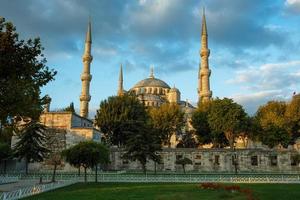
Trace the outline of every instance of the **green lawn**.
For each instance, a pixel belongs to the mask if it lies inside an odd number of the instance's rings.
[[[110,183],[100,184],[90,183],[88,184],[77,184],[67,187],[45,193],[27,198],[27,199],[48,200],[77,200],[81,199],[86,200],[136,200],[140,199],[147,200],[200,200],[213,200],[224,199],[241,200],[246,198],[243,194],[237,193],[233,193],[222,190],[204,190],[199,188],[197,184],[153,184],[121,183]],[[284,200],[282,199],[293,200],[300,199],[300,184],[239,184],[243,188],[248,188],[254,190],[254,196],[261,200]]]

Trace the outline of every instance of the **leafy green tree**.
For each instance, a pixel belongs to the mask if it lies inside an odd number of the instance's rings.
[[[268,103],[259,107],[257,112],[256,113],[256,117],[260,124],[263,129],[268,127],[271,125],[276,126],[281,128],[285,128],[286,122],[285,116],[286,108],[286,103],[282,101],[269,101]]]
[[[294,95],[291,101],[291,102],[288,103],[286,108],[285,115],[287,123],[287,130],[292,137],[293,141],[299,137],[300,137],[300,94],[296,95]]]
[[[188,158],[184,157],[184,158],[176,160],[176,164],[181,165],[182,165],[182,166],[184,173],[186,173],[185,168],[186,165],[188,164],[192,164],[192,160],[191,160]]]
[[[168,145],[169,148],[171,145],[170,139],[173,134],[181,131],[182,127],[185,125],[184,114],[178,105],[173,103],[166,103],[157,108],[153,108],[149,111],[151,119],[151,122],[156,130],[156,131],[160,133],[160,135],[161,141]]]
[[[201,144],[208,144],[212,142],[212,132],[209,125],[208,120],[208,111],[202,111],[198,109],[193,113],[191,123],[193,127],[198,138],[198,142]]]
[[[69,106],[63,109],[63,111],[67,111],[70,112],[75,113],[74,103],[72,101]]]
[[[233,149],[235,139],[239,134],[245,130],[247,121],[247,115],[242,106],[232,101],[234,100],[231,99],[226,98],[222,99],[217,99],[213,101],[212,102],[209,110],[208,119],[209,126],[214,133],[224,133],[229,143],[231,149],[232,147]]]
[[[263,144],[265,144],[272,148],[273,147],[279,144],[280,144],[286,148],[288,144],[291,140],[290,134],[288,132],[288,121],[286,117],[287,104],[285,102],[279,101],[269,101],[267,104],[260,106],[256,114],[255,118],[258,122],[261,127],[261,131],[260,132],[259,137]]]
[[[74,145],[76,146],[73,146],[69,148],[62,151],[62,155],[65,159],[70,165],[75,167],[78,168],[78,176],[80,176],[80,172],[81,162],[80,158],[78,156],[79,152],[79,148],[75,148],[78,146]]]
[[[109,144],[121,146],[125,145],[127,138],[126,132],[134,122],[147,122],[147,114],[146,110],[144,106],[135,96],[126,94],[122,96],[114,96],[110,97],[106,100],[102,101],[95,117],[95,121],[96,125],[100,127],[102,132],[104,133],[105,138]]]
[[[280,144],[281,145],[286,148],[288,145],[290,141],[290,136],[287,131],[283,128],[273,125],[269,125],[269,126],[264,128],[264,134],[263,134],[261,139],[263,144],[267,145],[268,147],[272,148],[275,146]]]
[[[193,132],[187,132],[182,134],[182,138],[180,142],[178,143],[177,148],[197,148],[198,144],[193,136]]]
[[[12,152],[10,146],[6,143],[0,142],[0,163],[4,162],[3,163],[4,167],[3,170],[4,168],[4,175],[6,172],[6,163],[9,158],[11,158],[12,154]]]
[[[41,88],[54,78],[56,71],[49,69],[46,65],[46,60],[42,53],[43,49],[39,38],[30,39],[25,42],[24,40],[19,40],[19,37],[13,24],[9,22],[5,22],[4,18],[0,17],[0,123],[1,127],[10,124],[23,117],[28,117],[37,121],[42,110],[42,106],[45,102],[45,97],[41,97]]]
[[[78,143],[69,149],[65,150],[64,153],[67,162],[68,162],[72,165],[78,167],[82,166],[84,169],[84,179],[86,183],[87,181],[87,169],[95,167],[96,171],[96,175],[95,180],[97,183],[97,167],[99,163],[107,163],[109,159],[109,154],[107,149],[101,144],[91,141],[86,141]]]
[[[161,150],[160,139],[159,141],[155,135],[156,134],[151,134],[151,128],[144,123],[145,122],[141,122],[139,123],[135,123],[135,125],[130,127],[132,128],[128,132],[129,137],[125,147],[126,151],[126,153],[122,156],[125,158],[133,161],[137,160],[141,163],[143,172],[146,173],[146,167],[147,159],[153,160],[155,162],[155,166],[160,160],[160,156],[156,154],[156,152]]]
[[[26,169],[26,174],[28,174],[28,163],[31,162],[40,162],[44,160],[50,151],[45,146],[46,142],[46,127],[43,125],[35,121],[31,121],[23,127],[17,134],[18,141],[16,143],[13,148],[14,153],[17,158],[21,159],[25,159]]]

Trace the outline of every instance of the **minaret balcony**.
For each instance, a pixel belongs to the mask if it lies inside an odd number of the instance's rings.
[[[80,101],[90,101],[91,97],[90,95],[81,95],[80,97]]]
[[[84,54],[82,58],[83,60],[83,62],[91,62],[93,59],[92,55],[86,54]]]
[[[206,48],[207,49],[201,49],[200,52],[200,56],[202,57],[206,56],[204,57],[208,57],[210,54],[210,50]]]
[[[91,81],[92,77],[92,75],[85,73],[81,75],[81,80],[84,81]]]

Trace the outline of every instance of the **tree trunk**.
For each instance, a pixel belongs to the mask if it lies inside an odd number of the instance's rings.
[[[87,168],[88,167],[84,167],[84,179],[86,184],[87,180],[87,170],[86,172]]]
[[[142,164],[142,169],[144,174],[146,174],[146,164]]]
[[[81,173],[80,172],[80,165],[78,168],[78,175],[79,177]]]
[[[225,136],[229,142],[230,148],[231,149],[235,148],[234,147],[234,133],[232,132],[227,131],[229,132],[225,132]]]
[[[25,174],[28,175],[28,159],[26,157],[25,162]]]
[[[57,164],[55,162],[54,167],[52,178],[52,182],[55,182],[55,178],[56,174]]]
[[[185,174],[186,173],[185,169],[185,165],[182,165],[184,173]]]
[[[157,162],[154,162],[154,171],[156,175],[157,169]]]
[[[6,174],[7,162],[6,158],[4,161],[4,174]]]
[[[98,180],[98,176],[97,178],[98,172],[97,174],[98,170],[98,165],[96,165],[95,172],[95,181],[97,184]]]

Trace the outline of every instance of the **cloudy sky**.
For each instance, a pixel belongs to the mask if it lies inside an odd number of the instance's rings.
[[[259,105],[273,99],[288,100],[294,91],[300,92],[300,0],[160,0],[85,0],[0,0],[0,15],[15,24],[22,40],[39,36],[45,49],[44,53],[48,61],[47,65],[58,71],[57,78],[42,89],[43,94],[49,94],[52,98],[52,109],[63,108],[73,101],[76,108],[79,109],[79,98],[81,86],[80,75],[82,71],[82,57],[85,34],[89,15],[92,19],[92,33],[93,41],[92,52],[94,59],[91,66],[92,79],[91,90],[92,99],[90,105],[92,118],[101,100],[116,94],[119,68],[121,62],[124,67],[124,83],[125,89],[130,89],[136,82],[149,76],[150,65],[154,65],[155,71],[155,76],[180,89],[183,100],[187,99],[191,102],[197,102],[197,78],[198,72],[202,7],[205,6],[209,38],[211,78],[211,87],[214,97],[230,97],[244,106],[248,113],[253,114]]]

